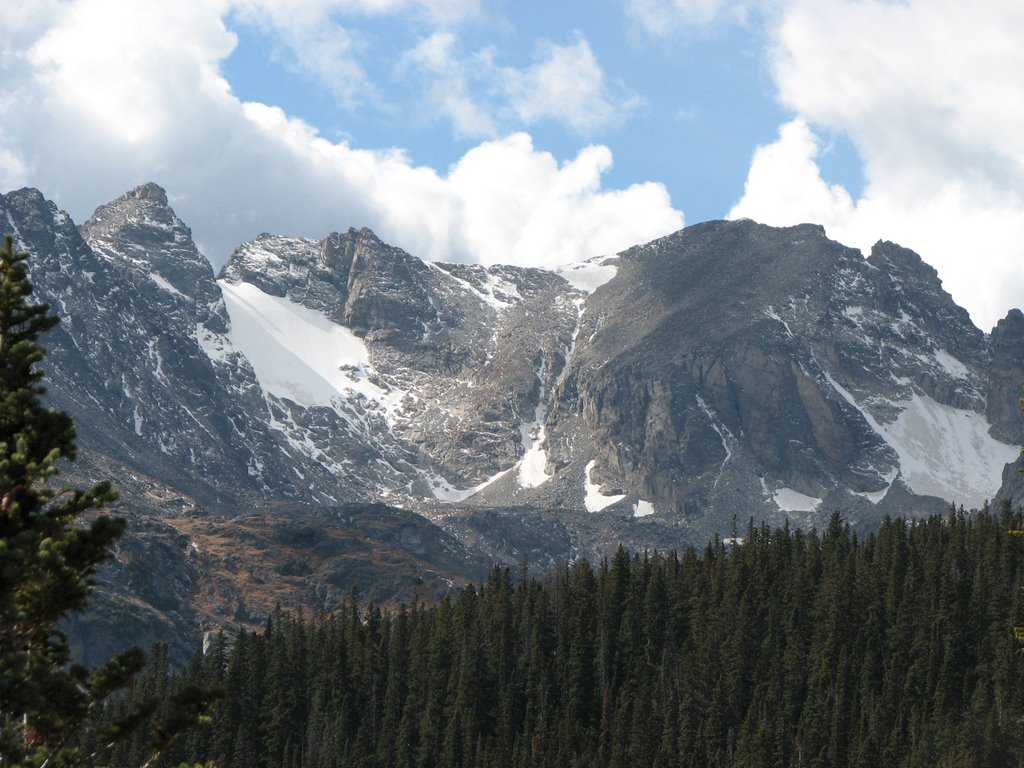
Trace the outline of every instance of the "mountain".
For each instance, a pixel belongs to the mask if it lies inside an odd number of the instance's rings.
[[[216,278],[161,188],[148,183],[97,209],[80,228],[35,189],[0,195],[0,212],[31,259],[35,290],[64,320],[49,338],[46,366],[51,402],[77,419],[83,458],[67,468],[70,477],[112,476],[122,489],[121,509],[137,522],[111,570],[110,615],[140,616],[136,637],[257,620],[274,594],[290,605],[337,606],[350,581],[384,602],[426,597],[480,575],[486,564],[601,556],[617,546],[677,548],[745,527],[747,519],[821,527],[834,508],[865,529],[889,515],[916,515],[1015,494],[1015,473],[1002,474],[1024,443],[1024,421],[1017,400],[1024,373],[1024,315],[1015,309],[988,335],[976,328],[917,254],[883,241],[867,256],[828,239],[820,226],[774,228],[747,221],[703,223],[618,254],[550,270],[424,262],[359,228],[315,240],[266,234],[238,247]],[[114,642],[116,620],[83,625],[81,647]],[[367,566],[346,578],[346,562],[361,559]]]

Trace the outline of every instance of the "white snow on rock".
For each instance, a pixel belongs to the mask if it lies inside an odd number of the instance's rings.
[[[925,394],[915,393],[909,401],[894,403],[901,411],[896,419],[888,423],[880,423],[865,409],[859,405],[851,394],[826,373],[826,377],[839,394],[860,411],[869,424],[898,454],[902,479],[914,493],[939,497],[968,508],[980,508],[1000,487],[1003,468],[1019,456],[1020,447],[1006,444],[989,435],[990,424],[983,415],[941,404]]]
[[[208,330],[203,323],[197,323],[195,337],[197,342],[208,358],[213,362],[223,362],[229,359],[230,355],[235,352],[228,337]]]
[[[439,476],[433,476],[429,483],[431,491],[436,499],[448,502],[460,502],[465,500],[487,487],[508,473],[511,470],[503,470],[475,486],[464,489],[455,488],[446,480]]]
[[[517,286],[511,281],[501,274],[502,267],[498,266],[487,268],[479,286],[453,273],[450,269],[456,265],[440,264],[428,261],[423,263],[428,267],[440,272],[464,290],[475,296],[483,302],[500,312],[523,300]]]
[[[152,282],[153,282],[163,290],[182,298],[187,298],[183,293],[176,288],[168,281],[164,278],[156,273],[150,272],[148,276]]]
[[[219,281],[231,323],[229,338],[234,348],[242,352],[249,361],[264,392],[304,406],[333,406],[337,400],[344,401],[356,392],[385,406],[394,398],[365,378],[370,365],[366,344],[346,328],[332,322],[322,314],[282,297],[270,296],[252,284]]]
[[[871,492],[852,492],[868,500],[873,504],[877,504],[883,500],[891,488],[892,484],[900,471],[897,469],[893,469],[886,474],[886,485],[882,490]]]
[[[786,333],[789,338],[795,338],[795,336],[789,325],[770,304],[763,314],[770,319],[774,320],[782,325]]]
[[[484,284],[485,293],[499,303],[505,306],[509,306],[509,299],[513,300],[517,302],[522,302],[523,298],[515,284],[499,274],[495,274],[494,271],[489,271]]]
[[[557,268],[555,272],[565,279],[576,288],[587,293],[591,293],[599,287],[612,279],[616,275],[618,268],[614,260],[607,257],[596,257],[584,261],[567,264]]]
[[[550,479],[551,475],[546,471],[547,457],[543,446],[546,439],[545,421],[547,409],[544,403],[546,399],[544,382],[547,368],[546,360],[542,358],[540,368],[536,373],[541,384],[538,404],[534,411],[532,422],[522,421],[520,425],[521,441],[525,453],[519,463],[518,479],[522,488],[535,488]]]
[[[546,469],[547,457],[543,445],[546,438],[545,429],[543,422],[546,409],[540,403],[536,408],[534,421],[530,424],[522,423],[520,428],[522,443],[526,450],[520,463],[518,476],[521,487],[526,488],[535,488],[552,478]]]
[[[232,256],[226,269],[229,279],[236,279],[247,271],[261,274],[271,280],[279,280],[290,274],[295,275],[308,274],[309,268],[319,260],[321,246],[320,242],[309,238],[302,238],[264,234],[240,246]]]
[[[963,363],[945,350],[940,348],[935,351],[935,360],[940,367],[946,372],[955,378],[966,379],[970,379],[970,371]]]
[[[821,498],[810,496],[787,487],[780,487],[773,492],[773,499],[781,511],[792,512],[806,512],[813,511],[819,507],[822,502]]]
[[[714,412],[706,401],[698,394],[696,399],[699,406],[708,418],[710,424],[720,438],[726,455],[721,464],[713,487],[717,488],[718,484],[721,479],[725,466],[731,460],[733,453],[728,441],[734,440],[733,435],[724,424],[720,424],[718,419]]]
[[[598,512],[615,503],[625,498],[625,494],[607,496],[602,494],[599,485],[592,483],[590,478],[591,472],[597,461],[593,460],[587,464],[584,474],[584,503],[587,511],[593,513]]]
[[[634,505],[634,517],[639,518],[649,516],[655,514],[655,509],[652,503],[641,499]]]

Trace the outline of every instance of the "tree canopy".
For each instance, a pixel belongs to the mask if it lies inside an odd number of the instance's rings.
[[[415,604],[391,613],[351,600],[339,614],[308,618],[277,612],[260,632],[223,636],[184,672],[144,675],[146,689],[170,689],[192,679],[225,686],[227,698],[209,730],[177,744],[164,764],[210,759],[222,768],[364,766],[427,767],[484,766],[703,766],[870,768],[945,766],[992,768],[1021,765],[1022,663],[1011,629],[1021,617],[1024,538],[1009,535],[1022,518],[1008,512],[970,516],[957,512],[916,522],[891,520],[862,540],[836,516],[820,533],[750,527],[739,545],[721,543],[675,555],[618,553],[596,567],[584,561],[557,569],[544,580],[517,578],[504,569],[434,605]],[[118,762],[133,761],[129,743],[120,748]]]
[[[79,745],[82,728],[106,699],[130,682],[144,665],[144,654],[134,647],[93,671],[72,662],[66,637],[58,628],[59,621],[85,609],[97,567],[110,556],[113,545],[125,529],[125,521],[102,510],[117,498],[109,482],[101,482],[83,490],[59,485],[59,462],[76,458],[74,421],[65,413],[44,405],[41,362],[45,354],[38,337],[59,323],[44,304],[31,303],[32,288],[26,266],[28,254],[15,251],[13,236],[7,235],[0,251],[0,766],[53,766],[57,768],[95,764],[94,756]],[[173,710],[175,724],[159,728],[147,748],[158,753],[175,732],[204,713],[207,700],[194,689],[181,696]],[[110,745],[129,735],[159,702],[138,700],[135,707],[109,722],[98,736],[101,743]]]

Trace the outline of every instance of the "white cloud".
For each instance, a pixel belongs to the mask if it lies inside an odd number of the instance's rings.
[[[290,54],[285,59],[295,68],[320,80],[348,107],[353,108],[366,101],[381,102],[381,96],[358,61],[358,53],[367,43],[337,21],[338,17],[375,16],[402,14],[420,16],[433,25],[449,26],[481,13],[481,0],[229,0],[236,19],[244,23],[257,26],[275,35],[278,43]]]
[[[530,125],[544,119],[561,121],[583,135],[614,123],[633,110],[640,101],[633,94],[617,99],[610,94],[603,72],[587,40],[581,35],[577,35],[575,44],[561,46],[548,42],[541,45],[538,63],[524,70],[506,68],[502,70],[504,89],[510,98],[511,108],[524,124]]]
[[[561,122],[579,135],[588,135],[621,122],[640,104],[639,98],[622,86],[613,87],[608,82],[586,38],[577,33],[573,43],[564,46],[545,41],[537,47],[534,64],[524,68],[500,66],[495,62],[496,54],[492,48],[484,48],[464,57],[459,57],[457,38],[449,31],[439,31],[424,39],[400,61],[399,72],[404,77],[426,77],[426,103],[436,114],[450,119],[457,134],[464,137],[494,137],[507,130],[531,126],[543,121]]]
[[[822,224],[832,228],[847,220],[854,206],[848,192],[840,186],[827,184],[822,178],[816,160],[820,151],[819,142],[803,118],[797,118],[781,127],[778,141],[757,148],[752,161],[743,196],[728,214],[729,218],[753,218],[770,225],[783,226],[806,221]]]
[[[429,168],[413,166],[402,151],[371,151],[325,140],[315,129],[272,106],[238,101],[218,67],[237,42],[222,20],[230,10],[228,0],[167,3],[155,0],[73,0],[52,8],[49,18],[20,28],[20,54],[0,59],[0,103],[17,103],[17,112],[7,112],[0,136],[0,188],[31,183],[82,220],[97,205],[148,179],[165,185],[179,214],[190,224],[201,247],[219,263],[234,246],[262,231],[318,236],[350,226],[372,226],[382,238],[427,258],[543,265],[609,252],[681,227],[682,215],[673,209],[664,186],[653,183],[621,190],[602,190],[601,177],[612,161],[607,147],[587,147],[573,160],[560,164],[550,155],[536,150],[527,135],[517,134],[473,148],[445,176]]]
[[[479,76],[480,71],[493,71],[493,66],[489,52],[483,50],[475,55],[476,65],[459,61],[454,52],[456,38],[451,32],[441,31],[428,36],[403,57],[399,64],[399,71],[407,76],[412,72],[429,74],[425,101],[437,115],[449,118],[458,137],[493,137],[499,134],[497,120],[484,106],[476,102],[471,93],[470,78]]]
[[[626,15],[649,35],[663,37],[673,33],[684,27],[705,27],[724,16],[734,20],[745,20],[752,6],[769,4],[770,0],[626,0]]]
[[[743,197],[731,213],[783,224],[812,219],[826,224],[831,237],[865,248],[878,239],[893,240],[917,251],[937,269],[946,287],[986,331],[1010,307],[1024,305],[1024,273],[1019,266],[1024,250],[1024,103],[1020,96],[1020,74],[1024,69],[1024,4],[1003,0],[965,4],[948,0],[910,0],[898,3],[875,0],[790,0],[774,31],[772,69],[781,101],[803,119],[783,127],[778,141],[756,151]],[[825,185],[817,169],[813,137],[806,123],[849,135],[863,161],[866,185],[861,198],[852,202],[842,189]]]
[[[448,176],[465,216],[466,226],[461,234],[466,252],[483,254],[501,244],[503,262],[529,266],[560,264],[578,260],[583,253],[612,253],[651,239],[653,233],[669,233],[683,226],[683,216],[672,209],[667,192],[661,183],[634,185],[625,190],[602,192],[600,175],[612,165],[611,151],[603,146],[588,146],[573,160],[560,166],[551,154],[535,151],[527,134],[519,133],[500,141],[486,143],[468,152]]]

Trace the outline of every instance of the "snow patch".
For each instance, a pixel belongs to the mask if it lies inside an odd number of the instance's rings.
[[[163,290],[179,297],[183,298],[187,298],[184,294],[172,285],[171,283],[161,276],[155,273],[149,272],[149,279]]]
[[[938,365],[949,374],[955,378],[966,379],[970,378],[970,371],[963,363],[945,350],[940,348],[936,350],[934,357]]]
[[[599,287],[614,278],[617,273],[618,267],[616,263],[607,257],[597,257],[583,261],[567,264],[557,268],[555,272],[565,279],[577,289],[590,294]]]
[[[449,484],[444,478],[437,476],[430,478],[429,484],[435,498],[442,501],[453,502],[461,502],[489,486],[508,473],[511,470],[503,470],[475,486],[465,489],[458,489]]]
[[[823,499],[804,494],[787,487],[780,487],[773,492],[773,499],[781,511],[792,512],[808,512],[813,511],[819,507]]]
[[[543,444],[546,438],[545,429],[543,422],[546,414],[546,409],[543,404],[537,404],[535,411],[535,420],[529,424],[523,422],[520,427],[522,443],[525,449],[524,455],[520,462],[518,475],[520,484],[523,488],[535,488],[552,478],[546,470],[547,457]]]
[[[153,372],[156,379],[165,387],[169,385],[166,375],[163,369],[163,360],[159,350],[155,339],[151,339],[146,342],[148,354],[154,365]]]
[[[546,470],[547,458],[543,445],[546,439],[546,435],[544,423],[547,413],[544,381],[547,369],[546,359],[542,358],[540,368],[537,374],[540,384],[538,403],[535,408],[533,421],[528,423],[524,421],[520,424],[521,441],[524,449],[523,457],[519,463],[518,479],[522,488],[536,488],[551,478]]]
[[[587,464],[584,474],[584,502],[586,510],[591,513],[598,512],[615,503],[625,498],[625,494],[607,496],[602,494],[600,490],[600,486],[591,482],[590,476],[592,470],[596,464],[596,460],[592,460]]]
[[[770,319],[774,320],[781,324],[789,338],[794,338],[795,336],[789,325],[776,311],[770,304],[769,307],[764,311],[764,315]]]
[[[873,504],[877,504],[883,500],[889,491],[899,471],[898,469],[892,469],[886,476],[886,486],[881,490],[873,492],[853,492],[854,494],[862,497],[868,500]]]
[[[634,505],[634,517],[639,518],[649,516],[655,514],[655,509],[652,503],[641,499]]]
[[[1020,453],[1019,446],[1009,445],[989,436],[990,425],[983,415],[941,404],[926,395],[915,393],[910,400],[892,403],[901,410],[895,421],[882,424],[856,402],[852,395],[825,372],[827,379],[841,396],[861,412],[868,423],[897,454],[903,480],[914,493],[939,497],[970,508],[980,508],[986,499],[991,498],[1000,485],[1004,466],[1016,460]]]
[[[369,380],[367,375],[372,369],[366,344],[348,329],[331,321],[321,313],[282,297],[270,296],[252,284],[219,281],[231,323],[229,337],[231,344],[248,359],[264,392],[303,406],[324,406],[337,408],[354,395],[361,395],[378,404],[388,413],[396,407],[403,393],[386,391]],[[213,340],[200,337],[205,349]],[[223,354],[215,347],[214,354]]]
[[[509,306],[510,302],[498,296],[521,302],[523,298],[519,291],[517,286],[512,282],[499,275],[489,273],[484,284],[485,294],[491,297],[495,301],[505,306]]]
[[[207,329],[203,323],[196,323],[195,338],[201,349],[212,362],[225,362],[235,351],[229,339],[225,336]]]
[[[860,306],[848,306],[843,309],[843,315],[859,326],[865,322],[865,308]]]
[[[713,487],[716,488],[721,478],[725,466],[732,457],[732,451],[729,444],[729,439],[733,439],[733,435],[724,424],[719,425],[717,417],[708,404],[699,394],[695,397],[699,406],[708,418],[712,427],[719,436],[726,454],[721,464]]]
[[[134,428],[135,433],[140,436],[142,435],[142,429],[143,419],[140,413],[137,405],[136,405],[133,412]]]

